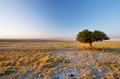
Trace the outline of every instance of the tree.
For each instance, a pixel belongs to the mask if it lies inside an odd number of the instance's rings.
[[[77,36],[76,40],[83,43],[88,43],[92,49],[92,43],[95,42],[106,40],[109,40],[109,38],[104,32],[97,30],[96,30],[93,32],[86,29],[82,31],[77,34]]]

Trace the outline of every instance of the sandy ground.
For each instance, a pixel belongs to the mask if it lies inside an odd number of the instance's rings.
[[[18,75],[16,74],[20,72],[15,73],[14,79],[120,79],[120,45],[117,46],[117,44],[111,44],[105,43],[100,50],[87,50],[80,48],[79,50],[79,44],[75,43],[75,48],[72,42],[71,46],[70,48],[69,43],[61,43],[63,44],[56,43],[50,44],[52,43],[47,43],[45,44],[41,43],[39,44],[35,43],[35,45],[30,43],[30,44],[21,45],[21,43],[17,45],[16,46],[16,42],[14,46],[14,44],[11,46],[1,46],[0,48],[2,49],[1,52],[5,52],[4,50],[6,49],[7,51],[8,52],[13,49],[20,49],[24,50],[25,53],[21,53],[20,55],[23,59],[26,58],[32,58],[32,57],[36,59],[36,56],[41,56],[39,51],[37,52],[33,51],[33,53],[32,54],[30,49],[37,49],[41,48],[41,52],[42,50],[45,54],[45,50],[47,53],[52,52],[51,57],[57,57],[61,56],[63,59],[68,61],[65,63],[63,63],[63,61],[57,64],[55,64],[55,67],[49,68],[44,68],[44,70],[39,69],[40,65],[41,64],[38,64],[36,70],[33,66],[35,65],[25,65],[26,66],[30,69],[23,74]],[[11,76],[14,75],[14,72],[13,74],[5,75],[1,76],[1,79],[7,79]],[[16,55],[10,55],[13,56],[18,55],[13,52],[7,53],[4,55],[6,56],[12,53]],[[29,54],[24,54],[27,52],[23,49],[28,49]],[[18,66],[19,68],[23,67],[22,71],[23,70],[24,70],[24,63],[22,66]],[[117,48],[115,48],[109,47],[112,46]],[[34,60],[39,62],[39,58],[38,60]],[[19,56],[18,59],[19,60],[20,60]],[[19,63],[20,64],[23,62]],[[98,42],[97,44],[99,44]],[[34,56],[35,54],[35,58]],[[26,68],[25,70],[27,70]],[[67,47],[64,47],[65,46]],[[17,53],[17,50],[16,51]],[[14,57],[13,58],[14,60]],[[1,60],[2,62],[2,59]],[[12,74],[12,71],[11,72]]]
[[[60,67],[58,71],[62,71],[53,76],[53,79],[81,79],[85,78],[86,79],[86,78],[91,79],[96,79],[107,78],[111,78],[120,79],[120,54],[116,53],[103,53],[99,51],[85,51],[70,49],[66,50],[56,51],[56,55],[55,53],[54,56],[62,56],[66,59],[69,59],[70,61],[67,66],[63,66],[61,69]]]

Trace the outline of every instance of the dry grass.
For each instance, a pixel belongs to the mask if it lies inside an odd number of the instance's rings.
[[[0,42],[0,79],[9,79],[20,78],[25,79],[27,78],[32,79],[30,78],[35,79],[39,78],[44,79],[60,78],[62,79],[62,77],[68,79],[69,79],[71,73],[74,74],[74,77],[82,79],[85,78],[91,79],[96,78],[94,79],[99,78],[103,79],[105,78],[109,79],[120,78],[120,42],[114,42],[108,41],[106,42],[102,42],[94,43],[93,46],[94,47],[93,49],[89,49],[89,45],[76,42]]]

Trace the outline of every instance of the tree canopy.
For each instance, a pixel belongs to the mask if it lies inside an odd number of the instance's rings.
[[[77,36],[76,40],[81,42],[84,43],[88,43],[92,49],[92,43],[94,42],[106,40],[109,40],[109,38],[104,32],[97,30],[92,31],[94,32],[87,30],[89,29],[86,29],[82,31],[77,34]]]

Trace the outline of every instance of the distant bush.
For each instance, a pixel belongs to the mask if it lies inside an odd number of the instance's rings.
[[[92,49],[92,43],[94,42],[106,40],[109,40],[109,38],[104,32],[97,30],[96,30],[93,32],[86,29],[82,31],[77,34],[77,36],[76,40],[81,42],[84,43],[88,43]]]

